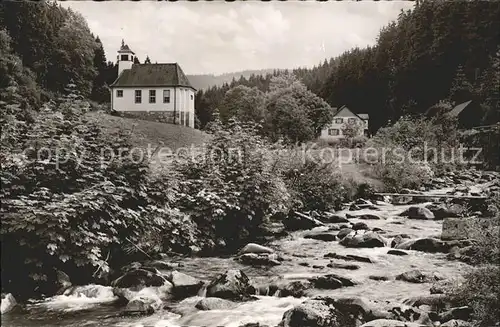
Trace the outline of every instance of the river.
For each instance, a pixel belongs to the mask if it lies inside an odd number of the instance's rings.
[[[267,245],[288,258],[280,266],[258,268],[245,266],[230,258],[183,258],[178,261],[183,264],[178,270],[203,280],[208,281],[229,269],[241,269],[257,284],[267,284],[276,279],[300,280],[327,273],[334,273],[351,278],[359,283],[355,286],[332,290],[311,290],[307,295],[337,295],[360,296],[373,300],[401,302],[407,297],[429,294],[430,283],[410,283],[390,278],[386,281],[369,279],[369,276],[393,276],[416,268],[425,273],[438,273],[449,279],[459,277],[470,266],[456,261],[448,261],[444,253],[427,253],[408,250],[406,256],[387,255],[388,247],[368,248],[347,248],[341,245],[337,241],[327,242],[303,238],[308,231],[299,231]],[[193,307],[200,297],[192,297],[177,303],[170,303],[176,310],[161,310],[148,317],[122,317],[116,314],[122,309],[114,304],[115,299],[110,288],[98,286],[86,286],[95,289],[92,297],[74,295],[70,296],[57,296],[40,301],[27,304],[24,310],[2,315],[2,327],[53,327],[57,326],[102,327],[154,327],[204,326],[211,327],[238,327],[246,323],[260,323],[274,327],[280,322],[284,312],[305,300],[307,298],[279,297],[270,295],[259,295],[257,301],[242,303],[230,310],[199,311]],[[365,209],[348,213],[373,213],[386,218],[379,220],[363,220],[371,228],[378,227],[384,231],[383,236],[390,240],[396,234],[409,234],[411,238],[424,237],[440,237],[443,222],[439,220],[416,220],[398,216],[409,206],[385,204],[377,211]],[[334,269],[325,266],[333,260],[323,256],[331,251],[340,254],[354,254],[369,257],[373,263],[353,262],[361,267],[356,270]],[[353,223],[360,221],[358,218],[349,220]],[[182,316],[170,311],[183,312]],[[329,228],[321,227],[317,230]]]

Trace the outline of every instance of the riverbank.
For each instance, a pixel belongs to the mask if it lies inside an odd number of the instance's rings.
[[[350,298],[361,299],[381,312],[378,316],[369,317],[353,309],[361,322],[369,319],[385,317],[430,326],[436,321],[435,308],[427,303],[440,296],[435,294],[438,285],[459,280],[463,274],[472,268],[468,264],[448,259],[451,248],[468,246],[466,242],[440,240],[443,216],[438,218],[431,210],[438,212],[429,202],[398,204],[378,200],[366,201],[357,200],[356,203],[347,203],[343,210],[317,217],[318,227],[290,232],[286,237],[269,242],[266,246],[272,254],[251,253],[223,258],[170,258],[154,273],[164,276],[167,289],[158,293],[158,284],[154,296],[147,292],[135,296],[145,304],[135,308],[139,316],[130,316],[130,305],[119,304],[121,295],[115,286],[90,286],[73,288],[65,294],[26,304],[2,316],[2,325],[11,327],[32,326],[144,326],[183,326],[238,327],[253,322],[257,326],[276,326],[283,320],[284,327],[337,326],[329,323],[319,323],[317,319],[331,319],[335,311],[325,312],[322,308],[324,300],[311,300],[318,296],[335,299]],[[199,301],[207,299],[207,288],[228,271],[240,271],[249,278],[248,282],[256,291],[247,293],[248,299],[225,297],[227,301],[208,304],[200,309]],[[484,194],[499,187],[490,180],[478,185],[473,181],[462,181],[462,185],[426,191],[430,194],[465,191],[463,187],[468,185],[469,189]],[[425,210],[407,210],[412,207],[427,208],[434,216],[400,215],[415,212],[429,213]],[[158,303],[150,302],[159,294],[167,295]],[[171,296],[177,290],[183,290],[179,296]],[[140,282],[136,279],[124,287]],[[234,292],[242,296],[241,289]],[[445,303],[444,307],[450,307],[452,303]],[[346,313],[345,308],[337,311]]]

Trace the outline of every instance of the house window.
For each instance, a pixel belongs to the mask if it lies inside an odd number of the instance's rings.
[[[123,90],[117,90],[116,96],[119,98],[122,98],[123,96]]]
[[[163,90],[163,103],[170,103],[170,90]]]
[[[156,91],[154,90],[149,90],[149,103],[156,103]]]
[[[135,90],[135,103],[141,103],[142,101],[142,91],[140,90]]]
[[[185,116],[183,111],[179,114],[181,114],[180,121],[181,119],[181,125],[184,125],[185,123]]]
[[[128,61],[128,55],[121,55],[121,59],[119,60],[124,61]]]
[[[354,118],[349,118],[348,121],[349,124],[351,124],[355,123],[356,119]]]
[[[190,97],[192,101],[193,99],[194,98],[192,94],[191,93]]]
[[[342,124],[343,123],[343,119],[341,118],[336,118],[335,121],[336,124]]]
[[[328,131],[328,135],[332,136],[336,136],[339,135],[339,131],[340,133],[339,129],[329,129]]]

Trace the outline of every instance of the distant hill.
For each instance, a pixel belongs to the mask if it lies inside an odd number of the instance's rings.
[[[220,86],[225,83],[230,83],[234,77],[237,81],[242,75],[245,78],[249,78],[252,74],[259,75],[265,75],[269,73],[273,73],[274,69],[263,69],[259,70],[248,70],[237,72],[221,74],[221,75],[208,74],[190,75],[186,75],[193,86],[198,90],[202,89],[206,89],[212,86]]]

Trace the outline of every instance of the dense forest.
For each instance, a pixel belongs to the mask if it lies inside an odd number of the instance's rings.
[[[311,69],[305,68],[291,70],[309,89],[323,98],[333,107],[347,106],[357,112],[370,114],[370,128],[372,133],[389,121],[396,121],[402,114],[423,113],[431,106],[443,100],[453,103],[459,103],[469,100],[474,100],[481,105],[477,115],[485,125],[498,121],[499,50],[500,28],[500,3],[495,1],[462,1],[458,2],[424,1],[418,3],[413,10],[401,12],[397,20],[384,27],[380,32],[375,46],[361,49],[352,49]],[[219,107],[225,94],[230,88],[240,85],[254,87],[267,92],[272,74],[254,75],[198,92],[196,110],[202,127],[210,118],[214,109]]]

